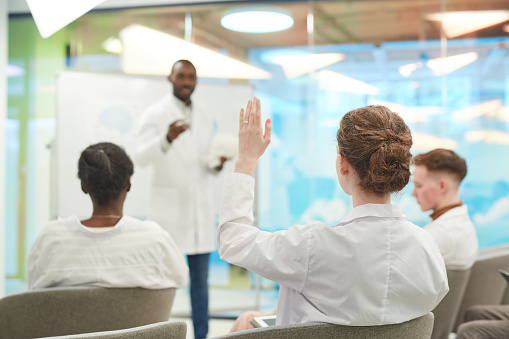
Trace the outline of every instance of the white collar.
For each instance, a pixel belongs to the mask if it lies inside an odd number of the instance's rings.
[[[181,110],[182,111],[191,110],[192,108],[192,101],[190,106],[187,105],[182,101],[178,98],[176,97],[172,94],[170,94],[170,95],[172,99],[175,103]]]
[[[124,228],[125,220],[126,215],[122,217],[117,223],[114,227],[109,227],[101,232],[95,232],[88,227],[82,224],[78,217],[76,215],[66,218],[58,218],[63,221],[65,226],[74,231],[79,232],[88,236],[96,237],[100,237],[106,234],[115,234],[119,232]]]
[[[405,219],[406,217],[401,211],[400,207],[398,205],[388,204],[365,204],[357,207],[352,210],[337,226],[342,226],[348,224],[357,220],[358,219],[366,217],[391,218]]]

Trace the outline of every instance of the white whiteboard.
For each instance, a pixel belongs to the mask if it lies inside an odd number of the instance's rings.
[[[122,146],[133,160],[134,136],[139,117],[144,109],[171,91],[171,86],[166,77],[152,77],[148,78],[136,76],[65,72],[59,74],[57,80],[57,140],[55,150],[56,154],[55,158],[57,175],[56,184],[52,194],[56,210],[51,213],[53,217],[76,215],[80,218],[90,217],[92,210],[91,199],[81,191],[80,181],[77,176],[77,166],[80,153],[89,145],[99,142],[111,142]],[[193,101],[206,105],[207,109],[216,119],[218,133],[238,134],[238,112],[253,95],[252,87],[244,85],[214,84],[199,83],[192,97]],[[151,175],[151,168],[141,168],[135,164],[134,174],[132,178],[132,190],[128,193],[123,213],[140,218],[146,218],[148,209],[148,197]],[[229,161],[214,183],[215,194],[219,197],[223,175],[233,171],[234,161]],[[219,199],[214,199],[217,211]]]

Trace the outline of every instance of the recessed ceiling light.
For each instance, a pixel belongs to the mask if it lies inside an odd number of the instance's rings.
[[[246,8],[227,11],[221,20],[221,25],[225,28],[235,31],[247,33],[264,33],[280,31],[287,29],[293,26],[294,20],[288,12],[278,8],[271,8],[260,9],[262,8]]]
[[[132,24],[120,31],[120,36],[122,47],[122,65],[125,73],[136,74],[167,75],[173,63],[180,59],[187,59],[193,62],[198,72],[198,77],[211,78],[240,79],[268,79],[272,77],[270,73],[249,64],[220,53],[189,42],[160,31],[136,24]]]
[[[475,52],[468,52],[470,53],[461,54],[440,58],[432,59],[426,62],[426,66],[431,69],[434,75],[438,76],[448,74],[472,63],[478,59],[478,54]]]
[[[509,20],[509,11],[505,10],[490,10],[486,11],[456,11],[441,13],[431,13],[424,16],[428,20],[441,22],[445,35],[450,39],[469,33],[477,31]]]
[[[40,34],[43,38],[47,38],[100,4],[106,0],[81,0],[77,1],[61,0],[26,0]]]
[[[278,64],[282,67],[285,74],[288,79],[292,79],[301,75],[309,73],[340,61],[344,59],[345,55],[341,53],[321,53],[319,54],[304,54],[282,55],[276,55],[271,58],[273,63]]]
[[[317,73],[318,83],[320,88],[324,90],[330,90],[349,93],[355,93],[371,95],[375,95],[379,94],[379,89],[374,86],[356,79],[351,78],[342,74],[333,71],[327,70],[322,70]]]

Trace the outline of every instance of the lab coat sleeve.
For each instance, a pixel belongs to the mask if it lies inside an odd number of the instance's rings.
[[[428,232],[432,237],[436,244],[445,262],[449,262],[451,258],[451,253],[454,249],[454,243],[452,239],[451,235],[447,227],[442,227],[438,224],[430,224],[423,229]]]
[[[280,231],[273,233],[258,230],[256,227],[251,226],[253,222],[254,178],[243,174],[235,173],[226,175],[222,195],[219,222],[219,228],[217,234],[217,246],[220,257],[228,262],[245,268],[264,277],[301,292],[304,287],[308,270],[312,238],[312,228],[308,226],[293,226],[286,231]]]
[[[143,113],[136,136],[135,160],[141,166],[146,166],[150,164],[170,149],[171,145],[166,139],[167,131],[167,126],[161,126],[161,125],[157,118],[157,112],[153,109],[149,109]]]
[[[42,288],[47,287],[46,285],[42,286],[40,282],[45,274],[45,271],[43,267],[41,267],[41,263],[45,261],[43,257],[46,255],[43,250],[42,246],[44,242],[42,238],[44,237],[45,229],[43,229],[41,234],[37,237],[32,246],[27,260],[26,268],[28,288],[30,290]]]
[[[37,260],[38,255],[39,257],[39,252],[37,248],[36,249],[36,244],[35,242],[30,251],[30,253],[27,260],[26,270],[27,276],[28,288],[29,290],[33,289],[35,281],[37,280],[39,275],[40,275]]]
[[[186,262],[183,256],[179,250],[172,237],[165,231],[161,227],[161,236],[163,240],[163,245],[161,253],[161,259],[164,264],[164,271],[163,273],[167,280],[174,282],[176,288],[184,287],[188,282],[188,278],[189,270]]]

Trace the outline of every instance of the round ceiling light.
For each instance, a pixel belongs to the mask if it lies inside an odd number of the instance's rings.
[[[269,8],[271,9],[250,9],[230,11],[226,12],[221,21],[221,25],[225,28],[235,31],[247,33],[264,33],[281,31],[292,27],[294,22],[292,17],[286,12],[279,9]]]

